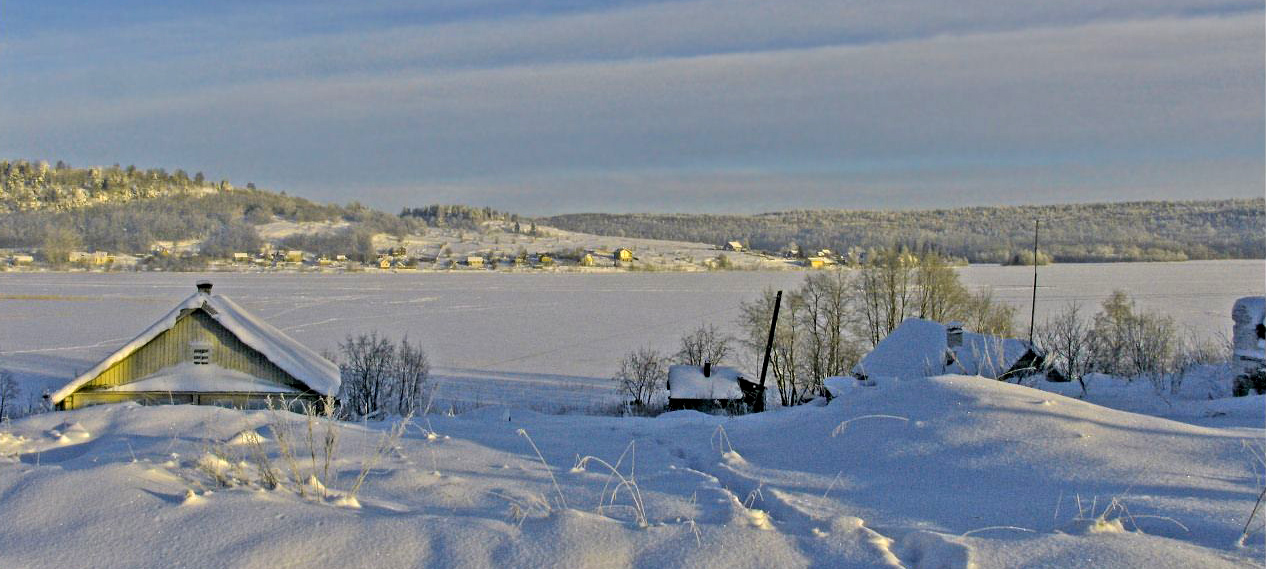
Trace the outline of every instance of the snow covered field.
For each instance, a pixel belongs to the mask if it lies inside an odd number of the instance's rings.
[[[966,376],[839,385],[834,402],[727,419],[682,410],[651,419],[539,414],[524,407],[586,410],[615,398],[609,376],[625,350],[645,344],[671,351],[681,333],[704,321],[731,327],[739,304],[767,286],[796,287],[802,273],[648,274],[209,275],[221,292],[316,350],[332,349],[347,335],[373,331],[420,341],[432,356],[444,409],[408,423],[400,438],[383,443],[392,423],[338,424],[282,412],[114,405],[32,416],[0,427],[0,567],[743,567],[1237,567],[1266,565],[1266,515],[1259,511],[1248,540],[1239,538],[1266,479],[1266,396],[1195,401],[1158,399],[1147,385],[1091,381],[1090,402],[1073,399],[1074,384],[1042,384],[1045,391]],[[137,334],[191,293],[197,274],[0,274],[0,358],[30,393],[58,386]],[[1044,295],[1077,298],[1092,306],[1114,288],[1136,289],[1143,308],[1167,311],[1182,324],[1214,331],[1228,325],[1232,299],[1260,291],[1261,262],[1133,266],[1141,282],[1122,281],[1118,266],[1049,268]],[[1005,267],[964,268],[965,282],[998,286],[998,296],[1021,304],[1023,271]],[[327,432],[337,442],[325,468]]]
[[[398,339],[405,335],[425,346],[433,364],[442,399],[465,407],[501,403],[584,410],[613,400],[611,377],[625,352],[645,344],[671,354],[682,334],[707,321],[733,333],[739,302],[752,299],[765,287],[795,288],[803,280],[804,272],[737,272],[693,273],[527,274],[515,273],[324,274],[0,273],[0,365],[14,371],[29,395],[57,388],[138,334],[191,293],[195,280],[206,277],[215,282],[215,289],[313,349],[333,351],[346,336],[376,331]],[[1132,292],[1142,308],[1172,315],[1179,324],[1209,337],[1230,332],[1230,308],[1236,297],[1263,293],[1262,261],[1211,262],[1042,266],[1038,318],[1076,299],[1091,312],[1116,287]],[[976,266],[959,269],[966,285],[992,287],[998,298],[1016,304],[1022,321],[1026,321],[1033,269],[1022,267]],[[737,361],[739,368],[755,369],[755,362]]]
[[[1265,547],[1261,515],[1244,545],[1237,542],[1265,478],[1262,429],[1204,427],[1107,409],[1055,394],[972,377],[946,377],[845,387],[830,406],[810,406],[726,419],[682,410],[653,419],[546,415],[495,407],[416,420],[374,461],[387,424],[336,424],[337,446],[326,474],[321,421],[313,427],[312,456],[304,416],[263,411],[247,412],[205,407],[106,406],[28,417],[0,430],[0,567],[685,567],[1261,567]],[[355,496],[349,497],[366,462],[373,466]],[[294,461],[279,450],[284,428]],[[266,482],[265,468],[280,480],[275,488]]]

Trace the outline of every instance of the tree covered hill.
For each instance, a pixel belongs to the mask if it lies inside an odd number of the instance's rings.
[[[334,238],[345,252],[351,252],[354,245],[365,242],[364,234],[381,233],[404,234],[412,231],[422,223],[351,203],[347,205],[319,204],[303,198],[257,189],[251,184],[239,189],[226,180],[211,182],[200,172],[190,176],[182,170],[140,169],[133,166],[75,168],[62,163],[0,160],[0,248],[42,249],[53,240],[62,248],[70,247],[136,254],[148,252],[155,241],[201,240],[213,249],[253,250],[260,242],[253,227],[276,220],[348,222],[349,228]]]
[[[1252,199],[1171,202],[1139,202],[1009,207],[981,207],[916,211],[793,211],[752,215],[660,214],[577,214],[531,219],[485,207],[437,205],[405,209],[397,216],[357,204],[320,204],[303,198],[210,179],[203,174],[120,166],[77,168],[59,162],[0,160],[0,248],[41,249],[53,241],[60,246],[138,254],[148,252],[155,241],[201,240],[204,253],[254,249],[260,241],[254,227],[278,219],[299,222],[346,222],[343,230],[333,235],[296,235],[283,245],[314,251],[348,253],[368,260],[374,253],[369,236],[380,232],[400,236],[433,227],[478,230],[488,222],[504,223],[533,234],[537,224],[589,234],[722,244],[734,240],[765,251],[784,251],[792,246],[807,253],[824,248],[842,253],[897,246],[920,250],[927,248],[974,262],[1006,262],[1031,249],[1034,218],[1042,220],[1042,252],[1061,262],[1266,258],[1266,200]]]
[[[1222,200],[1167,202],[1160,201],[1004,207],[978,207],[914,211],[869,211],[835,210],[793,211],[752,215],[670,214],[571,214],[538,219],[540,223],[567,230],[605,235],[704,242],[719,244],[737,240],[752,248],[774,251],[796,248],[805,251],[827,248],[838,253],[902,245],[917,250],[929,248],[974,262],[1005,262],[1032,248],[1034,220],[1041,220],[1041,250],[1061,262],[1080,262],[1250,258],[1266,258],[1266,199],[1232,199]]]

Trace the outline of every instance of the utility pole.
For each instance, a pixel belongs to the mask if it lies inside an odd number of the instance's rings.
[[[1038,236],[1040,223],[1040,219],[1035,219],[1034,245],[1033,250],[1034,275],[1033,282],[1032,297],[1031,314],[1029,336],[1029,341],[1032,346],[1034,338],[1034,336],[1038,274]]]
[[[776,294],[775,301],[767,343],[760,375],[761,399],[758,403],[761,408],[760,410],[763,411],[764,402],[763,398],[764,396],[766,375],[771,356],[772,347],[774,342],[777,320],[783,291],[779,290]]]

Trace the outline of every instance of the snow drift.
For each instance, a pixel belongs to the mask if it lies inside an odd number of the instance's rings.
[[[273,429],[292,421],[295,434],[305,432],[303,416],[269,411],[236,411],[209,407],[113,405],[30,417],[3,429],[0,441],[0,567],[122,567],[192,565],[214,567],[373,566],[380,567],[802,567],[1015,567],[1019,566],[1214,567],[1260,566],[1266,548],[1260,516],[1244,546],[1236,543],[1263,482],[1262,428],[1210,428],[1113,410],[1054,394],[975,377],[942,376],[835,386],[842,395],[830,403],[733,418],[678,411],[659,418],[548,416],[510,409],[483,409],[455,417],[429,416],[414,420],[400,439],[379,452],[385,425],[340,424],[332,474],[303,496],[288,482],[271,489],[257,483],[252,447],[282,464]],[[368,461],[377,456],[353,502],[343,499]]]

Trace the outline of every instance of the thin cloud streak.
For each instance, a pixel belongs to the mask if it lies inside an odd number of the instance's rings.
[[[465,187],[478,178],[530,207],[544,195],[560,205],[583,195],[557,196],[547,180],[582,191],[567,181],[578,172],[595,179],[627,172],[680,171],[701,189],[750,170],[777,172],[792,181],[825,171],[837,185],[866,170],[944,171],[1059,163],[1081,168],[1126,163],[1257,160],[1263,153],[1263,12],[1232,3],[1122,2],[1096,12],[1074,3],[1025,12],[1010,4],[951,13],[943,4],[919,2],[868,4],[851,19],[822,16],[854,5],[803,3],[765,15],[769,25],[761,29],[759,4],[705,1],[533,16],[247,41],[223,59],[198,47],[135,72],[138,77],[188,64],[173,84],[150,90],[117,84],[100,92],[80,89],[83,70],[69,66],[27,76],[0,78],[0,111],[0,151],[12,155],[191,167],[286,188],[316,188],[312,197],[340,201],[371,183],[374,187]],[[1236,170],[1239,182],[1220,181],[1216,191],[1240,195],[1261,191],[1261,167]],[[627,209],[646,201],[633,186],[607,197],[609,207]],[[375,193],[374,206],[418,205],[416,195]],[[18,54],[50,40],[37,34],[12,42]],[[703,21],[726,5],[736,8],[732,17]],[[737,42],[743,31],[765,31],[765,35]],[[1103,195],[1105,186],[1084,188],[1081,195]],[[529,189],[513,183],[527,176],[537,181]],[[1216,187],[1208,184],[1191,189],[1192,197]],[[941,190],[956,187],[953,179],[942,179]],[[369,40],[369,47],[352,46],[356,37]],[[937,192],[933,181],[916,191]]]

